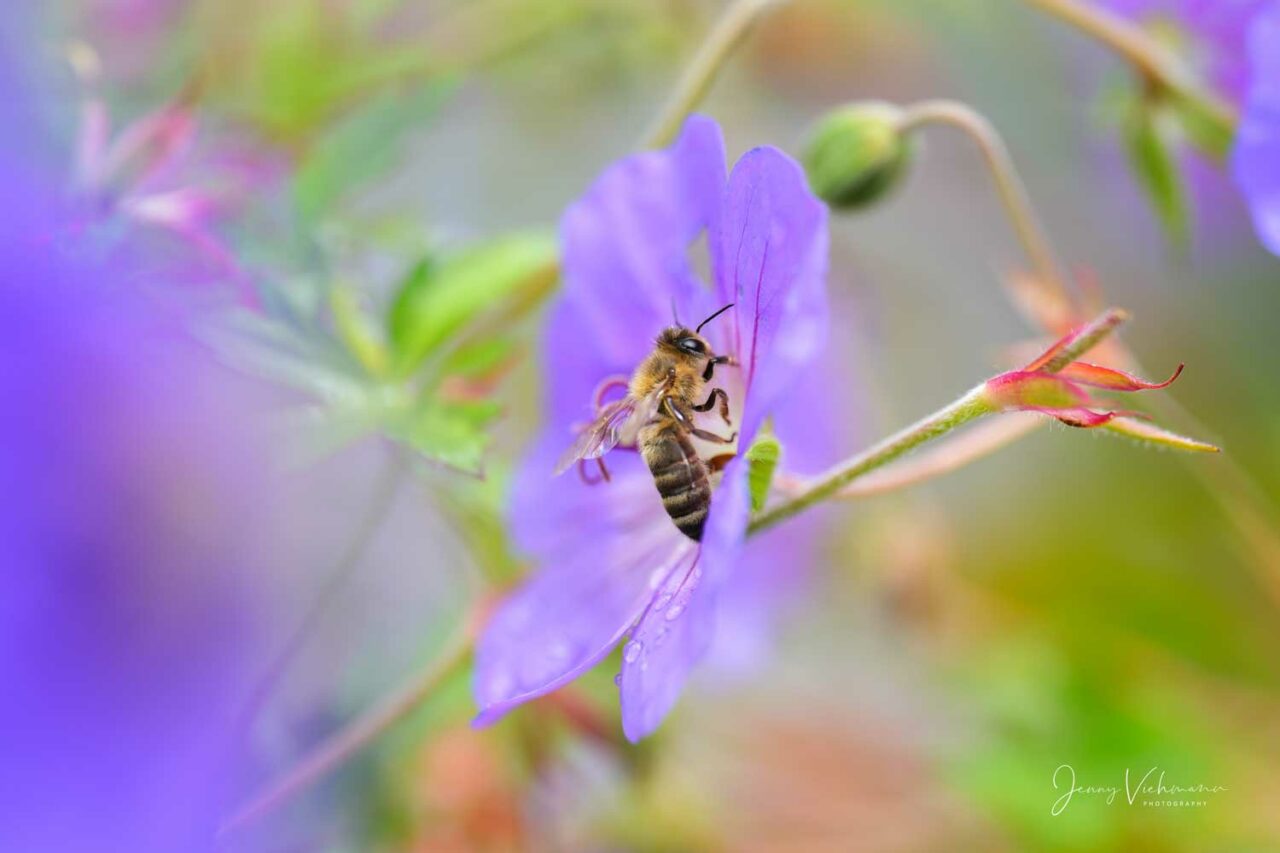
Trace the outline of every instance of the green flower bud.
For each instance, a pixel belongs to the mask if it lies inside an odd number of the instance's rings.
[[[810,136],[802,158],[813,192],[835,208],[851,209],[875,202],[896,184],[909,158],[909,149],[905,136],[899,129],[901,110],[892,104],[880,102],[860,102],[844,106],[827,114],[815,127]]]

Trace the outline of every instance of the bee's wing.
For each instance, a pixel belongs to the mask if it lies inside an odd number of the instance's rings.
[[[628,396],[603,406],[592,423],[580,431],[572,444],[562,456],[555,467],[554,474],[558,476],[579,460],[599,458],[611,450],[625,437],[631,438],[639,427],[656,413],[664,388],[660,386],[643,398]]]

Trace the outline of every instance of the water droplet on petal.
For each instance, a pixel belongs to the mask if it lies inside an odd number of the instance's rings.
[[[685,609],[685,605],[682,603],[676,603],[668,611],[665,617],[667,621],[673,621],[681,616]]]
[[[622,673],[620,672],[615,675],[613,680],[615,685],[620,688],[622,684]]]
[[[643,648],[643,644],[637,641],[633,641],[628,643],[624,649],[623,658],[626,663],[633,663],[639,658]]]
[[[671,601],[673,597],[670,593],[664,593],[656,600],[653,606],[654,611],[660,611],[666,607]]]
[[[656,647],[661,645],[670,631],[664,626],[656,635],[654,644]]]

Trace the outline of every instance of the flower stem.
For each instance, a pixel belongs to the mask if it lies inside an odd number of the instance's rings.
[[[819,476],[804,492],[766,509],[752,520],[748,527],[748,535],[758,533],[797,514],[815,504],[835,496],[854,480],[895,460],[917,447],[995,410],[985,398],[984,386],[980,385],[948,405],[863,452],[852,457],[825,474]]]
[[[1079,0],[1024,0],[1029,4],[1061,20],[1101,43],[1124,59],[1149,83],[1175,96],[1195,103],[1204,113],[1229,130],[1233,130],[1239,119],[1234,107],[1203,87],[1185,65],[1139,27],[1108,10]]]
[[[780,0],[735,0],[726,9],[698,50],[660,112],[642,138],[640,149],[663,147],[674,139],[687,116],[706,95],[723,65],[734,50],[740,45],[764,11]]]
[[[1014,442],[1051,423],[1051,419],[1032,413],[1010,413],[1002,417],[976,426],[957,435],[950,436],[929,449],[894,463],[857,480],[831,497],[840,500],[854,500],[888,493],[939,477],[986,457]]]
[[[979,147],[993,179],[1000,199],[1017,237],[1036,271],[1038,280],[1058,292],[1060,296],[1070,302],[1070,296],[1050,241],[1036,213],[1006,145],[997,130],[987,118],[966,104],[947,100],[931,100],[905,107],[899,127],[905,133],[930,124],[948,125],[966,133]]]
[[[462,670],[470,658],[474,642],[474,619],[467,617],[456,636],[447,643],[444,653],[426,669],[364,714],[323,742],[277,780],[273,781],[225,820],[219,829],[220,836],[243,829],[287,803],[297,795],[340,767],[371,742],[407,716],[433,695],[452,676]]]
[[[838,465],[828,472],[817,477],[805,487],[795,490],[787,500],[769,507],[752,519],[748,527],[748,535],[758,533],[824,500],[839,497],[853,481],[894,461],[917,447],[981,417],[999,411],[996,404],[988,398],[987,384],[983,383],[943,408]],[[1080,329],[1050,353],[1053,357],[1037,368],[1044,372],[1055,374],[1090,350],[1127,320],[1127,312],[1114,308],[1106,311]],[[938,473],[952,469],[940,466]]]
[[[267,666],[241,712],[238,726],[247,731],[271,696],[299,652],[329,609],[381,529],[402,483],[407,467],[407,461],[403,452],[396,452],[386,463],[350,540],[328,573],[319,592],[289,637]]]

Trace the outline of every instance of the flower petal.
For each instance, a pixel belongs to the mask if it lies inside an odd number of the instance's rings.
[[[491,723],[517,704],[550,691],[570,681],[605,657],[642,613],[658,583],[695,548],[674,526],[663,510],[651,477],[637,453],[611,453],[612,482],[589,486],[571,474],[552,479],[550,470],[562,448],[557,431],[545,435],[516,476],[510,522],[519,548],[538,559],[539,570],[502,603],[489,622],[477,646],[474,691],[481,712],[476,721],[480,725]]]
[[[118,190],[133,191],[144,187],[148,182],[167,169],[192,145],[197,130],[197,119],[193,108],[187,101],[180,101],[161,108],[127,126],[101,158],[96,179],[110,184]]]
[[[624,651],[620,685],[624,735],[633,742],[647,736],[662,722],[677,700],[692,669],[706,655],[714,635],[720,589],[739,554],[749,512],[749,497],[746,480],[747,466],[738,458],[726,466],[721,487],[717,489],[699,550],[666,576],[650,606],[646,608]]]
[[[1132,416],[1137,413],[1114,411],[1097,412],[1083,407],[1071,408],[1061,408],[1028,406],[1024,410],[1048,415],[1069,426],[1080,428],[1096,428],[1107,424],[1116,418],[1123,416]]]
[[[1252,67],[1251,83],[1232,155],[1232,167],[1235,178],[1250,207],[1256,230],[1261,241],[1272,253],[1280,255],[1280,3],[1272,3],[1255,17],[1249,36],[1249,54]]]
[[[1125,372],[1085,362],[1072,362],[1060,371],[1057,375],[1081,384],[1115,391],[1130,392],[1142,390],[1156,390],[1168,387],[1179,377],[1185,365],[1180,363],[1168,380],[1157,383],[1148,382]]]
[[[582,197],[567,210],[561,222],[564,285],[558,327],[575,324],[575,333],[567,339],[547,339],[551,356],[564,355],[584,362],[583,369],[595,373],[597,380],[612,372],[630,373],[652,347],[655,336],[671,322],[673,306],[686,322],[706,309],[711,300],[690,266],[687,250],[701,232],[714,222],[721,202],[725,180],[724,148],[718,127],[712,120],[695,115],[686,122],[683,132],[670,149],[635,154],[608,168]]]
[[[739,445],[749,446],[763,418],[821,348],[827,333],[827,307],[825,284],[827,265],[827,209],[810,191],[800,166],[777,149],[762,146],[747,153],[735,166],[728,183],[722,220],[709,236],[713,270],[721,300],[737,303],[729,331],[730,349],[738,357],[747,391]]]

